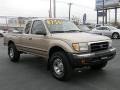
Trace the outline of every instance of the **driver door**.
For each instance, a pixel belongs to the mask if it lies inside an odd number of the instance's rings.
[[[96,34],[102,35],[103,33],[103,27],[97,27],[94,32]]]
[[[47,37],[46,29],[43,23],[43,21],[39,20],[35,20],[33,23],[31,30],[31,32],[29,36],[29,42],[30,52],[38,55],[43,57],[47,57],[45,56],[48,55],[48,51],[47,53],[48,49],[49,39],[48,41]]]
[[[107,27],[103,27],[103,30],[102,35],[109,36],[111,35],[111,30]]]

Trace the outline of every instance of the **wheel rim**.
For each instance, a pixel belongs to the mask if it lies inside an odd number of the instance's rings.
[[[56,74],[60,76],[64,74],[64,66],[62,60],[63,59],[57,58],[56,58],[53,63],[53,67]]]
[[[14,51],[11,47],[9,53],[10,58],[13,58],[14,56]]]
[[[118,34],[114,34],[113,37],[115,39],[119,38],[118,37]]]

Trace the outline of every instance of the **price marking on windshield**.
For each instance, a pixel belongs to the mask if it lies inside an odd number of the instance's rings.
[[[47,24],[51,25],[58,24],[63,24],[63,20],[54,20],[56,19],[53,20],[49,19],[51,20],[47,20]]]

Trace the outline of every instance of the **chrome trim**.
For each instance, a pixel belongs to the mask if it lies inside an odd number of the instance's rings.
[[[115,53],[116,51],[116,49],[114,48],[110,48],[110,49],[102,51],[92,53],[82,54],[73,54],[73,55],[78,57],[81,58],[90,58],[95,56],[99,54],[100,55],[105,54],[110,52],[111,53]]]
[[[109,40],[104,40],[106,41],[103,41],[91,42],[88,43],[88,51],[91,52],[91,48],[90,45],[96,43],[107,42],[109,43]]]

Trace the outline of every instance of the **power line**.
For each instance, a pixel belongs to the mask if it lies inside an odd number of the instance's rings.
[[[74,4],[74,6],[81,7],[89,9],[95,9],[87,6],[74,3],[71,4]],[[68,3],[68,2],[61,1],[57,1],[57,3],[69,4]]]

